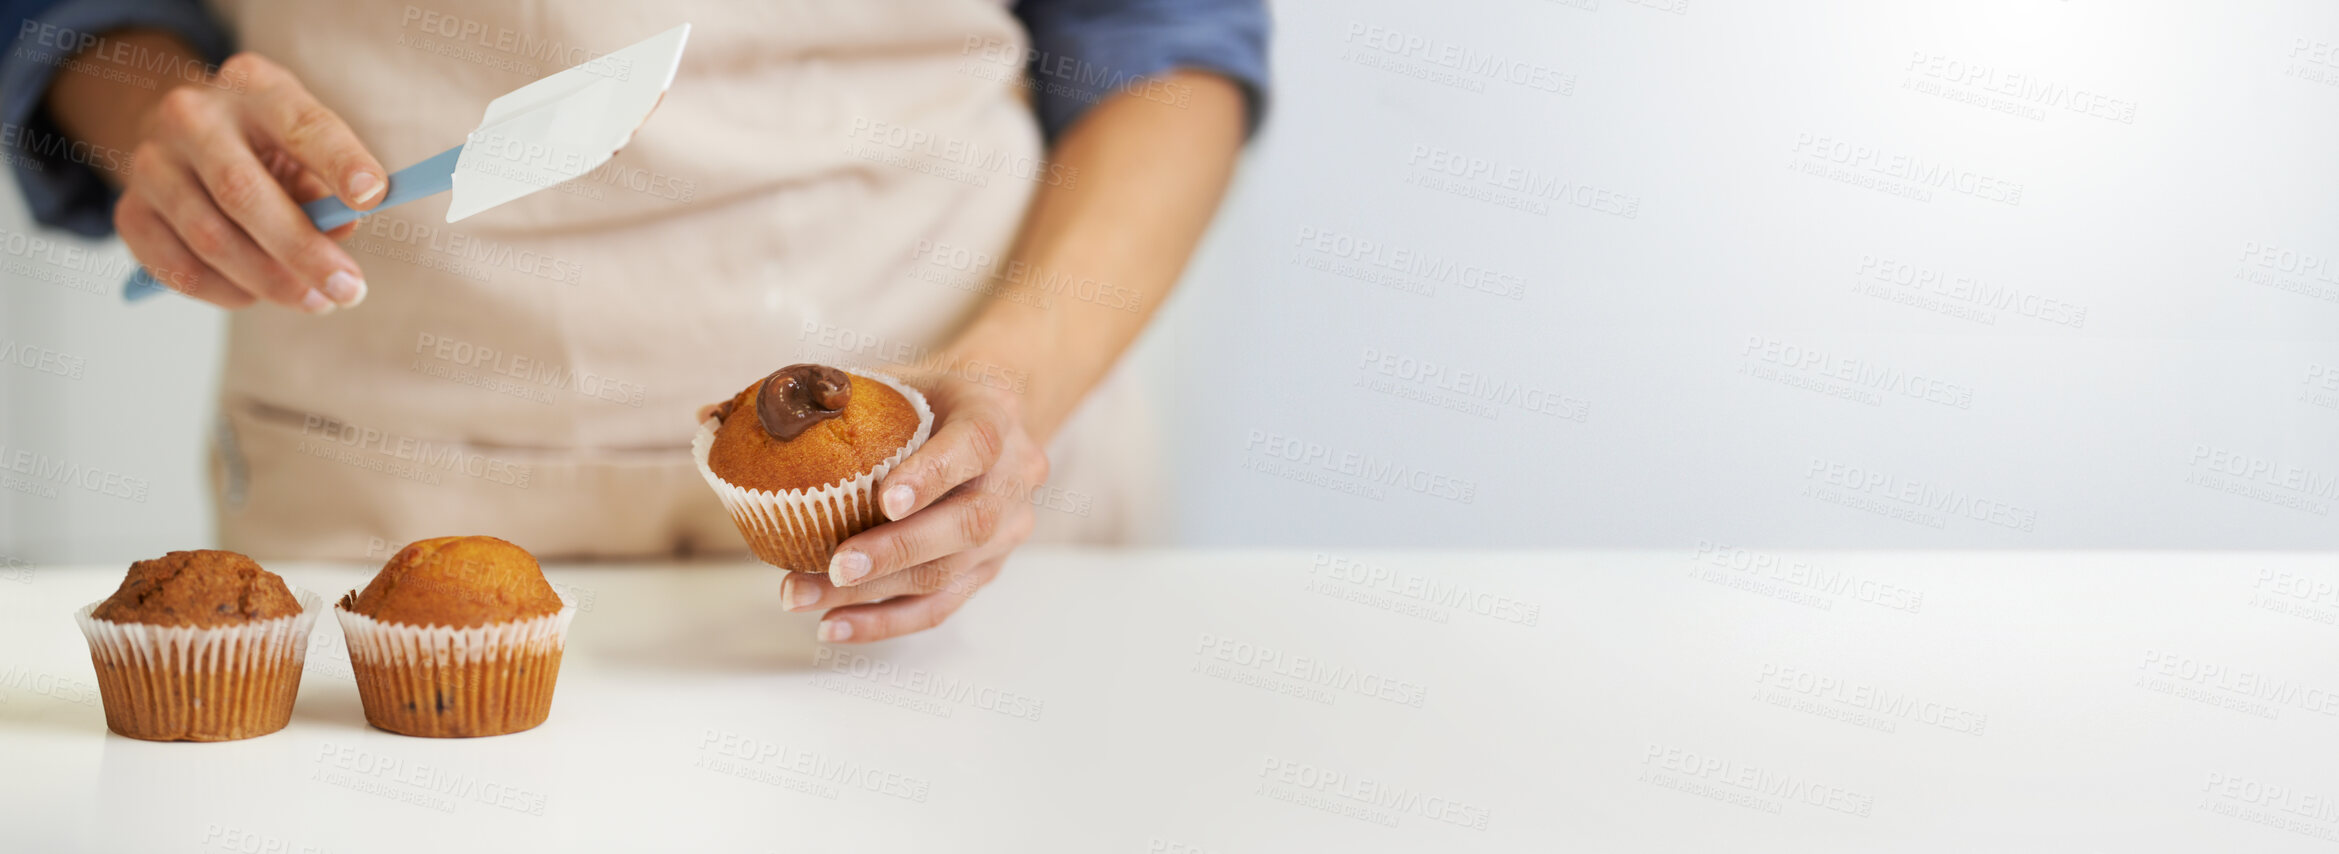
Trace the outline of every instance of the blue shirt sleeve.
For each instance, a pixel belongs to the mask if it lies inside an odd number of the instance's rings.
[[[1146,86],[1148,80],[1181,67],[1220,74],[1240,86],[1246,99],[1246,128],[1255,131],[1264,113],[1267,84],[1267,40],[1270,21],[1262,0],[1020,0],[1014,10],[1030,34],[1032,47],[1026,67],[1043,131],[1052,142],[1105,97],[1121,92],[1159,99],[1179,97],[1179,93]]]
[[[10,167],[36,221],[92,237],[110,233],[115,193],[92,168],[72,156],[75,150],[44,109],[43,100],[52,80],[81,48],[111,31],[126,28],[162,29],[179,35],[215,68],[232,50],[226,30],[195,0],[32,0],[8,3],[9,19],[18,22],[10,50],[0,60],[0,144],[6,144]],[[189,69],[180,72],[189,76],[208,69]]]

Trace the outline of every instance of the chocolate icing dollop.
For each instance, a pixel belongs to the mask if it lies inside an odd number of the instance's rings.
[[[757,396],[756,410],[760,423],[767,434],[781,441],[793,440],[815,424],[840,415],[850,401],[850,376],[839,368],[807,363],[784,367],[765,377]]]

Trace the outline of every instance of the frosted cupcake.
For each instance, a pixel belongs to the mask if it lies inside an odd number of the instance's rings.
[[[883,521],[876,497],[876,483],[927,439],[934,418],[922,394],[891,377],[800,363],[773,372],[714,408],[692,444],[696,462],[758,559],[794,571],[825,572],[835,547],[844,540]]]
[[[174,551],[160,558],[135,563],[114,595],[77,611],[74,617],[87,638],[109,729],[124,736],[148,740],[222,741],[249,738],[277,731],[288,725],[303,666],[308,638],[321,598],[305,591],[296,592],[247,556],[227,551]]]
[[[490,536],[428,538],[411,544],[392,557],[367,587],[344,596],[334,610],[346,637],[354,675],[368,723],[391,732],[424,737],[475,737],[519,732],[538,726],[548,718],[573,606],[554,592],[533,556],[519,546]]]

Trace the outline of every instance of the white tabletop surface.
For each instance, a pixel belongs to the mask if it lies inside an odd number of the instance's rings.
[[[550,721],[529,733],[466,741],[408,738],[366,727],[335,621],[319,619],[293,723],[280,733],[230,744],[147,743],[108,734],[72,610],[112,591],[121,568],[8,567],[0,578],[0,851],[307,852],[494,850],[1270,852],[1274,851],[2330,851],[2339,846],[2339,558],[2327,555],[2039,553],[1761,553],[1715,548],[1669,552],[1509,554],[1126,553],[1033,549],[942,629],[885,644],[824,647],[813,642],[813,618],[777,608],[777,571],[740,564],[549,566],[547,575],[581,600]],[[365,566],[272,566],[294,584],[334,596],[368,578]]]

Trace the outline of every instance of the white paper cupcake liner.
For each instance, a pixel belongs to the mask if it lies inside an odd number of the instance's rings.
[[[88,642],[110,730],[125,736],[151,740],[221,741],[247,738],[275,731],[288,724],[313,623],[323,603],[321,595],[288,585],[302,609],[299,614],[230,626],[211,627],[169,626],[113,622],[92,616],[103,600],[81,608],[73,615]]]
[[[696,463],[758,559],[788,570],[825,573],[836,544],[883,521],[876,495],[876,484],[889,471],[916,450],[930,435],[935,418],[923,394],[887,374],[848,369],[849,373],[880,382],[902,394],[917,414],[920,422],[907,443],[894,454],[862,474],[819,487],[781,492],[746,488],[729,483],[710,470],[709,455],[720,420],[711,417],[703,421],[691,447]]]
[[[343,632],[368,722],[387,731],[426,737],[471,737],[503,734],[534,728],[548,717],[566,634],[577,609],[573,600],[562,595],[562,608],[550,615],[466,628],[385,622],[351,611],[359,592],[353,590],[336,603],[334,612]]]

